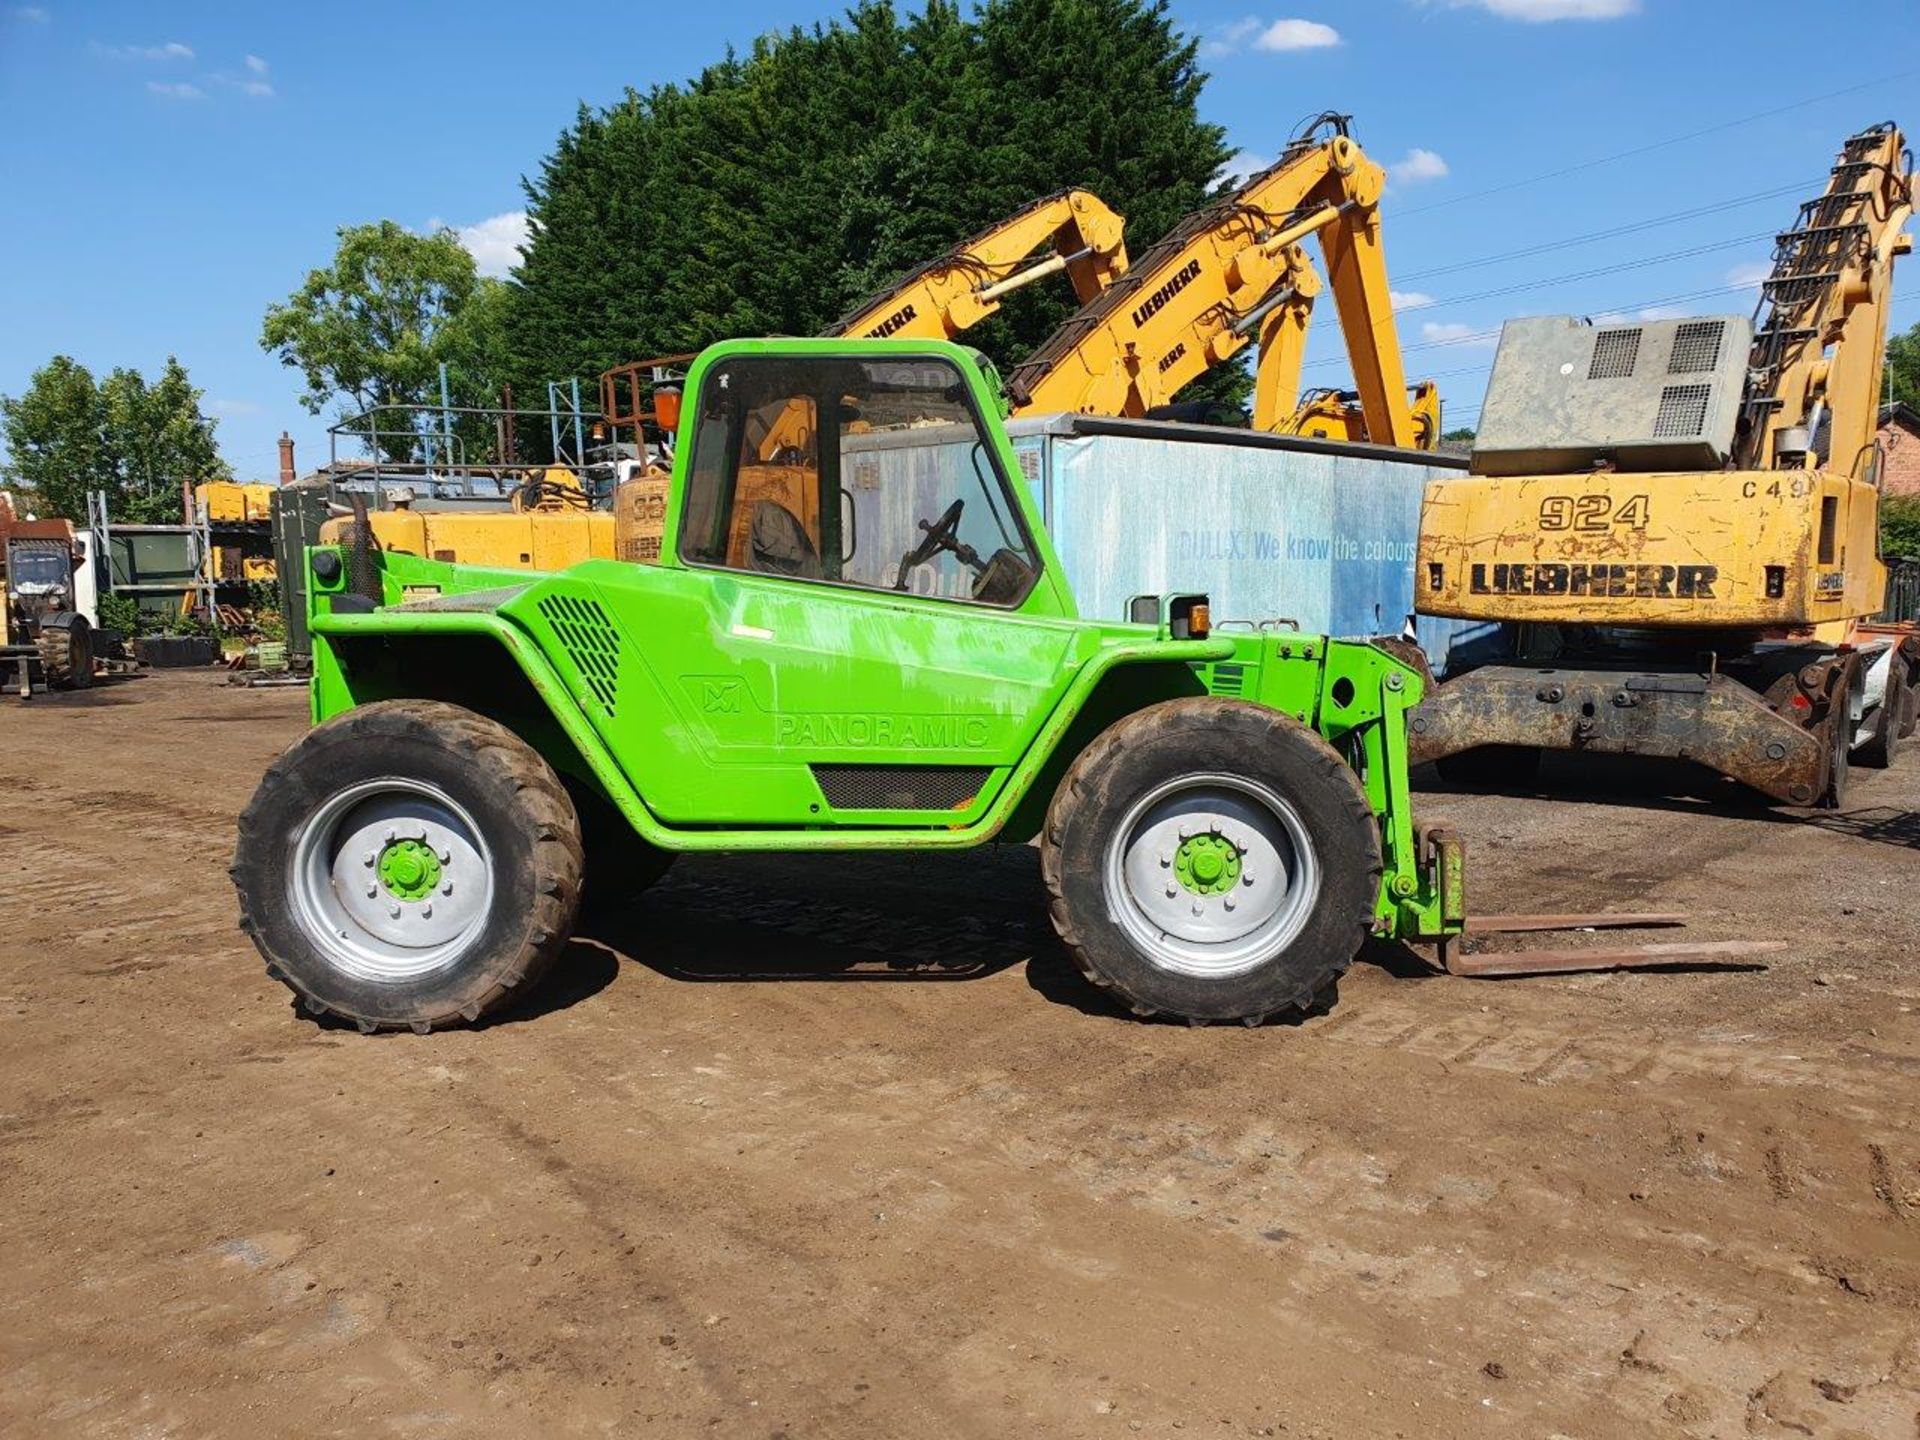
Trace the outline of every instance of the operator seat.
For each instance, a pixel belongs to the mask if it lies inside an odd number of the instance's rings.
[[[813,579],[824,578],[818,551],[801,520],[784,506],[773,500],[763,499],[755,505],[749,528],[749,565],[754,571]]]

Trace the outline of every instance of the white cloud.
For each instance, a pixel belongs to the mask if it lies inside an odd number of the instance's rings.
[[[1390,302],[1395,312],[1400,312],[1430,307],[1434,302],[1434,297],[1422,292],[1389,290]]]
[[[14,18],[27,23],[38,24],[48,24],[52,16],[47,9],[37,6],[21,6],[13,8],[10,12]]]
[[[1337,30],[1326,24],[1305,19],[1290,18],[1277,20],[1258,33],[1252,42],[1255,48],[1271,52],[1284,52],[1332,47],[1341,44],[1341,38]]]
[[[502,279],[520,259],[519,247],[525,243],[528,235],[528,220],[524,210],[500,214],[466,226],[444,226],[454,231],[461,244],[473,255],[478,273]],[[430,222],[429,229],[443,228],[440,222]]]
[[[1252,150],[1242,149],[1235,152],[1215,176],[1216,182],[1230,179],[1242,183],[1272,165],[1273,158]]]
[[[268,82],[261,80],[240,81],[239,88],[245,95],[255,98],[273,98],[276,93],[274,87]]]
[[[268,73],[269,65],[266,60],[256,55],[248,54],[245,58],[245,64],[247,69],[255,74],[263,76]]]
[[[149,92],[167,99],[190,101],[204,100],[207,92],[188,82],[169,83],[148,81],[146,87]]]
[[[1477,6],[1498,17],[1528,23],[1547,23],[1566,20],[1598,21],[1622,18],[1640,12],[1640,0],[1445,0],[1450,9]]]
[[[1422,339],[1430,343],[1467,345],[1492,347],[1497,339],[1497,334],[1485,333],[1468,324],[1457,322],[1428,322],[1423,323],[1421,329]]]
[[[1681,318],[1696,313],[1682,307],[1667,305],[1656,305],[1641,308],[1632,312],[1610,311],[1597,314],[1588,317],[1592,324],[1598,326],[1610,326],[1641,322],[1648,322]]]
[[[1256,17],[1249,16],[1222,26],[1200,45],[1200,55],[1209,58],[1216,58],[1234,54],[1263,27],[1263,22]]]
[[[194,49],[178,41],[170,41],[163,44],[148,46],[135,45],[115,46],[95,46],[99,51],[120,59],[158,61],[192,61],[195,57]]]
[[[209,408],[217,415],[233,417],[258,415],[264,412],[264,407],[255,402],[243,399],[215,398],[209,402]]]
[[[1447,163],[1438,153],[1424,148],[1416,147],[1410,149],[1403,159],[1387,166],[1391,180],[1401,184],[1417,183],[1443,178],[1451,172]]]
[[[1772,264],[1766,261],[1749,261],[1734,266],[1726,273],[1726,284],[1740,288],[1755,289],[1772,273]]]

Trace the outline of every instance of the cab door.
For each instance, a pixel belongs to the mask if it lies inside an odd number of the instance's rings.
[[[1042,585],[1042,561],[961,368],[947,356],[767,353],[714,360],[699,387],[683,471],[677,564],[601,589],[674,717],[681,762],[633,776],[651,806],[668,823],[833,824],[963,824],[984,810],[1047,716],[1074,666],[1079,627],[1055,612]]]

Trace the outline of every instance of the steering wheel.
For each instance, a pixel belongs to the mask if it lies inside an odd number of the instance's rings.
[[[976,571],[984,568],[976,552],[957,538],[957,529],[964,507],[964,499],[956,499],[935,522],[919,521],[919,528],[925,533],[922,541],[902,557],[895,589],[901,591],[907,590],[909,573],[915,568],[926,563],[943,550],[950,550]]]

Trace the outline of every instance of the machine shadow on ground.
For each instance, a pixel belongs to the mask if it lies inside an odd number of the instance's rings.
[[[692,983],[948,983],[982,980],[1024,964],[1026,984],[1043,999],[1089,1016],[1132,1024],[1155,1023],[1088,982],[1066,953],[1048,919],[1037,850],[1010,845],[956,854],[843,857],[707,857],[681,862],[658,887],[628,902],[593,906],[583,915],[561,967],[568,968],[582,951],[641,965],[670,980]],[[1360,958],[1399,974],[1430,977],[1433,968],[1410,950],[1368,944]],[[1330,985],[1309,1010],[1286,1019],[1293,1024],[1324,1014],[1337,1002],[1337,988]],[[573,1002],[566,999],[517,1012],[522,1019]],[[608,976],[573,996],[584,999],[613,978]],[[1390,949],[1405,956],[1376,956]]]

